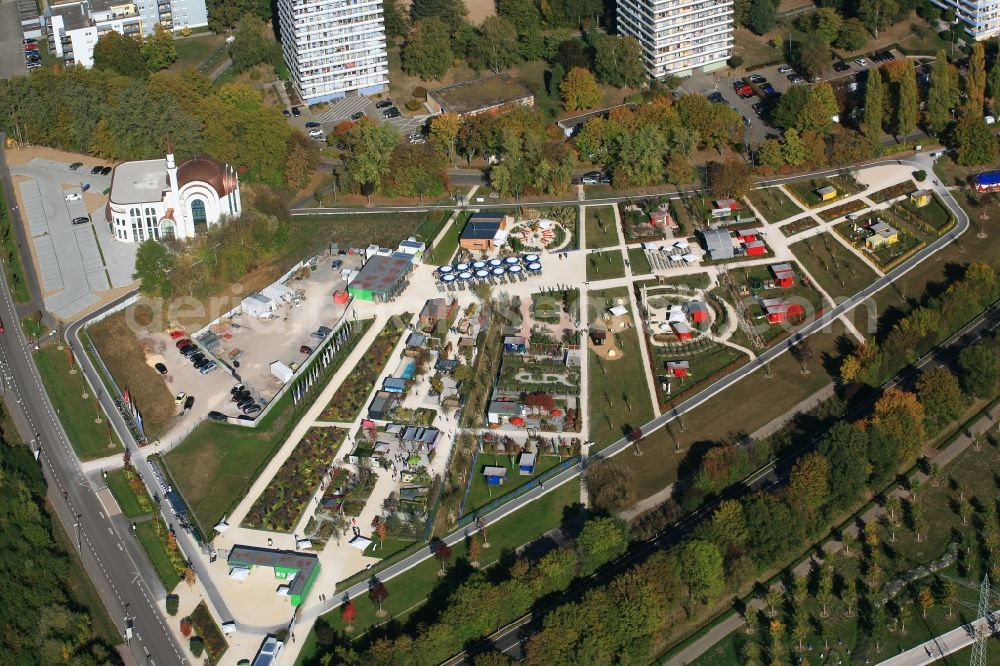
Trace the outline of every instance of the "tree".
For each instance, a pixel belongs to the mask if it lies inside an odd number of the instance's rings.
[[[963,348],[959,355],[960,381],[963,389],[970,394],[979,398],[988,398],[993,394],[1000,374],[1000,355],[992,345],[980,342]]]
[[[899,605],[896,618],[899,624],[900,632],[905,635],[907,633],[906,626],[910,621],[911,617],[910,606],[904,603]]]
[[[915,66],[913,60],[907,59],[905,62],[903,75],[898,87],[898,96],[896,108],[895,123],[897,133],[905,137],[914,132],[917,126],[918,111],[918,95]]]
[[[881,652],[881,643],[884,642],[886,633],[886,624],[885,611],[884,607],[872,602],[868,602],[867,624],[867,633],[875,644],[875,652]]]
[[[996,163],[998,158],[997,138],[981,116],[964,115],[959,122],[955,132],[955,141],[957,145],[957,162],[964,166],[987,165]]]
[[[181,619],[179,627],[181,633],[183,637],[187,638],[191,636],[193,629],[192,623],[190,617],[185,617]]]
[[[820,603],[822,608],[822,617],[828,616],[828,606],[833,597],[833,569],[828,560],[824,562],[820,568],[817,593],[817,599]]]
[[[481,546],[478,539],[474,535],[468,539],[468,556],[470,564],[476,568],[479,564],[479,559],[481,551]]]
[[[809,628],[807,619],[807,615],[804,609],[801,605],[797,605],[794,611],[792,621],[792,638],[796,641],[799,653],[804,651],[804,643],[809,633]]]
[[[379,617],[383,617],[385,613],[382,608],[382,604],[389,594],[384,584],[380,580],[370,589],[370,596],[373,602],[378,606],[377,615]]]
[[[416,76],[425,81],[440,79],[447,72],[454,58],[452,51],[448,25],[435,15],[416,22],[409,34],[401,52],[401,64],[404,72]]]
[[[933,606],[935,601],[934,596],[930,589],[928,587],[924,587],[918,594],[918,601],[921,607],[922,615],[926,620],[928,610]]]
[[[596,38],[594,42],[594,68],[597,78],[604,83],[619,88],[627,87],[637,88],[647,81],[647,75],[643,60],[642,48],[638,40],[630,36],[621,36],[603,35]]]
[[[994,111],[1000,109],[1000,62],[995,58],[992,65],[989,69],[987,76],[987,93],[991,101]]]
[[[517,32],[508,20],[499,16],[491,16],[484,20],[479,29],[477,38],[471,43],[468,56],[470,63],[476,68],[485,67],[498,74],[517,62],[519,49],[517,38]]]
[[[273,42],[268,37],[266,24],[260,19],[251,15],[247,15],[240,19],[234,35],[234,40],[229,47],[229,53],[233,63],[234,72],[241,73],[265,61],[270,57]]]
[[[177,614],[179,605],[179,599],[178,595],[174,594],[168,594],[165,601],[166,609],[167,613],[171,616],[175,616]]]
[[[759,626],[759,611],[755,608],[753,604],[755,600],[752,600],[750,604],[749,602],[744,609],[743,616],[746,628],[746,633],[751,634],[755,634]]]
[[[93,50],[94,68],[113,71],[124,76],[135,78],[144,78],[148,73],[140,42],[133,38],[113,30],[109,30],[100,36]]]
[[[944,589],[945,595],[945,604],[948,609],[948,618],[951,619],[953,613],[953,609],[958,597],[958,586],[954,581],[949,579],[950,580],[945,581]]]
[[[560,85],[560,92],[564,106],[568,110],[582,110],[591,108],[601,102],[602,94],[593,75],[587,70],[579,67],[575,67],[569,71]]]
[[[856,426],[845,421],[839,421],[826,432],[819,444],[818,451],[826,458],[829,465],[829,477],[830,501],[833,506],[840,507],[850,506],[860,495],[866,487],[871,470],[871,465],[868,459],[868,438],[865,432]]]
[[[631,507],[636,502],[636,495],[634,477],[630,469],[610,459],[602,459],[590,464],[585,471],[584,480],[590,501],[598,511],[611,515],[616,515]]]
[[[886,390],[876,403],[872,420],[889,439],[895,441],[900,447],[900,462],[914,463],[920,451],[925,438],[924,422],[925,418],[924,408],[913,393],[893,389]]]
[[[387,532],[387,530],[385,521],[380,521],[376,527],[376,534],[379,539],[379,548],[382,549]]]
[[[266,22],[272,20],[271,3],[267,0],[208,0],[207,4],[209,28],[214,32],[221,33],[233,29],[244,15],[250,14]]]
[[[805,148],[800,138],[799,132],[793,128],[788,128],[784,134],[784,142],[781,147],[781,156],[783,161],[792,166],[799,166],[805,162]]]
[[[800,543],[804,535],[802,521],[796,519],[787,505],[770,495],[762,493],[757,493],[743,502],[745,519],[747,527],[747,550],[757,563],[761,565],[775,561],[785,555],[791,546]]]
[[[140,280],[140,291],[145,295],[169,298],[172,293],[171,273],[176,265],[176,259],[163,244],[154,240],[148,240],[140,244],[136,255],[134,279]]]
[[[673,151],[667,161],[666,168],[666,178],[667,182],[675,185],[680,185],[690,183],[694,181],[696,177],[695,171],[688,156],[679,151]]]
[[[942,49],[937,52],[933,65],[927,103],[927,119],[928,125],[934,134],[940,135],[947,126],[950,120],[950,110],[955,105],[957,98],[957,93],[952,84],[952,77],[949,67],[946,52]]]
[[[813,28],[818,35],[822,37],[823,41],[828,45],[832,44],[836,40],[840,33],[843,23],[843,19],[840,13],[836,10],[830,7],[821,7],[815,11],[812,17]]]
[[[389,171],[390,159],[399,140],[398,130],[389,123],[378,123],[364,118],[350,129],[345,138],[347,149],[344,160],[353,179],[364,188],[369,188],[369,192],[379,186],[384,175]]]
[[[538,8],[532,0],[499,0],[496,4],[498,14],[510,22],[518,33],[522,33],[530,29],[539,25],[541,21],[541,16]]]
[[[880,69],[869,70],[866,80],[864,123],[864,130],[870,142],[876,149],[880,146],[885,118],[884,106],[885,100],[885,91]]]
[[[559,88],[565,76],[565,70],[561,64],[557,62],[554,64],[549,72],[547,90],[550,96],[555,97],[559,95]]]
[[[188,565],[185,571],[183,576],[184,580],[189,586],[189,587],[193,587],[197,579],[195,572],[192,566]]]
[[[581,40],[573,38],[562,42],[558,46],[555,62],[563,67],[564,71],[568,71],[578,67],[585,69],[590,68],[590,61],[585,44]]]
[[[809,101],[811,94],[808,86],[800,85],[794,85],[789,87],[788,91],[781,96],[773,112],[773,120],[778,127],[785,129],[795,127],[803,109]]]
[[[437,197],[444,194],[447,181],[447,164],[446,157],[429,144],[398,143],[394,149],[389,160],[392,168],[387,171],[381,182],[381,190],[392,196],[419,197],[422,201],[425,196]]]
[[[689,594],[694,601],[701,603],[707,603],[714,600],[722,593],[724,585],[724,573],[722,556],[717,546],[707,541],[697,539],[684,542],[680,547],[678,556],[684,580],[688,587]]]
[[[983,117],[987,79],[985,46],[983,41],[974,41],[968,63],[967,74],[965,80],[968,97],[965,107],[967,114],[977,118]]]
[[[811,79],[821,75],[830,65],[832,60],[829,45],[824,40],[822,36],[815,32],[811,32],[806,34],[799,46],[799,64],[805,75]]]
[[[460,0],[414,0],[411,5],[411,18],[414,23],[432,17],[440,19],[447,25],[449,33],[456,33],[465,22],[468,10],[465,4]]]
[[[825,457],[816,452],[810,452],[799,458],[792,467],[789,483],[786,493],[790,505],[803,512],[810,512],[819,508],[827,499],[829,495],[829,465]]]
[[[878,38],[878,31],[892,24],[899,11],[899,6],[897,0],[859,0],[857,10],[858,17],[867,28]]]
[[[626,524],[619,520],[613,518],[601,517],[588,520],[576,540],[576,544],[581,575],[585,576],[591,574],[604,564],[616,558],[625,552],[628,544],[628,533]]]
[[[349,633],[353,631],[353,623],[356,617],[356,609],[352,600],[348,600],[343,606],[341,610],[342,619],[345,626],[345,630]]]
[[[856,51],[862,49],[867,42],[867,32],[865,27],[859,18],[849,18],[843,22],[838,33],[837,39],[834,43],[835,47],[848,51]]]
[[[957,378],[947,368],[942,366],[921,374],[917,384],[917,395],[920,402],[924,407],[927,422],[930,424],[932,431],[936,431],[957,418],[960,414],[966,403],[965,397],[962,392]]]
[[[713,161],[708,164],[708,184],[713,197],[722,198],[740,198],[744,196],[754,187],[754,175],[752,170],[746,162],[734,157],[729,157],[723,162]]]
[[[708,533],[713,541],[722,549],[727,549],[731,546],[742,547],[747,538],[747,529],[742,506],[738,500],[723,500],[718,506],[713,514],[711,522],[708,529]]]
[[[449,160],[454,160],[454,151],[460,124],[460,116],[450,113],[442,113],[432,118],[429,125],[429,133],[430,137],[437,147],[448,156]]]
[[[770,0],[752,0],[749,15],[748,28],[757,35],[762,35],[768,32],[773,28],[777,21],[777,13],[775,4]]]
[[[844,583],[840,596],[845,608],[845,614],[849,617],[853,617],[854,611],[857,601],[857,594],[856,585],[854,580],[849,580]]]
[[[196,659],[201,657],[204,651],[204,643],[201,637],[195,636],[190,639],[189,644],[189,648],[193,655]]]
[[[155,72],[165,69],[177,60],[176,47],[172,33],[166,31],[161,24],[157,23],[154,27],[154,32],[141,47],[148,71]]]
[[[396,0],[383,0],[383,9],[385,29],[388,37],[401,37],[407,34],[409,27],[407,18],[404,12],[400,8]]]
[[[765,600],[765,604],[768,609],[768,617],[774,617],[783,599],[783,595],[780,589],[776,586],[772,586],[768,588]]]
[[[914,532],[915,539],[918,544],[922,541],[922,534],[926,532],[927,528],[926,518],[924,516],[923,510],[919,504],[912,503],[910,507],[910,516]]]
[[[439,575],[444,575],[446,566],[452,556],[452,549],[442,540],[438,540],[434,547],[434,555],[441,565]]]
[[[801,132],[811,131],[826,137],[832,133],[833,125],[832,117],[839,113],[837,102],[832,88],[829,83],[824,82],[816,85],[812,88],[806,103],[801,109],[796,119],[795,127]]]
[[[785,163],[782,144],[778,141],[773,139],[766,139],[760,146],[757,153],[756,160],[758,164],[772,171],[777,171],[783,167]]]

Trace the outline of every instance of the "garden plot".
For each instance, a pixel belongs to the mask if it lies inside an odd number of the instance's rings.
[[[563,208],[542,210],[532,209],[525,210],[524,217],[517,220],[509,229],[507,243],[514,252],[535,251],[555,251],[575,249],[575,238],[578,214],[576,208]]]
[[[735,348],[704,338],[697,341],[686,343],[650,343],[650,349],[653,363],[657,373],[657,394],[661,406],[676,402],[707,382],[711,381],[729,373],[748,359],[746,355]]]
[[[868,255],[877,266],[885,272],[925,245],[929,236],[926,232],[918,230],[888,209],[887,209],[873,212],[857,220],[843,222],[835,226],[835,230],[851,244]]]
[[[301,518],[307,504],[323,481],[332,481],[333,474],[330,467],[346,435],[346,430],[328,427],[314,427],[309,429],[293,450],[247,513],[242,523],[244,527],[289,533],[293,531]]]
[[[397,322],[390,320],[372,343],[368,350],[355,367],[353,372],[343,381],[322,414],[321,419],[329,421],[353,421],[360,413],[375,387],[375,383],[385,367],[402,334],[401,325]],[[410,315],[404,315],[402,320],[408,320]]]

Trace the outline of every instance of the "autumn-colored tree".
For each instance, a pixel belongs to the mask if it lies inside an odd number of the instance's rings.
[[[932,430],[936,431],[957,418],[966,404],[966,398],[961,389],[957,377],[946,367],[942,366],[922,373],[917,383],[917,394],[920,404],[924,407],[926,419]]]
[[[582,110],[591,108],[599,103],[602,97],[601,91],[592,73],[586,69],[579,67],[574,67],[568,72],[560,85],[560,92],[564,106],[568,110]]]
[[[196,581],[196,575],[193,567],[189,565],[186,569],[184,573],[184,580],[189,586],[193,587]]]
[[[460,119],[457,114],[447,113],[442,113],[432,118],[430,122],[430,130],[429,134],[436,147],[448,156],[449,160],[454,160],[454,155],[455,143],[457,139],[460,125]]]
[[[474,535],[468,539],[468,557],[470,562],[473,566],[478,567],[481,548],[479,541]]]
[[[884,392],[875,405],[872,423],[877,425],[886,437],[898,443],[902,462],[913,464],[920,452],[926,438],[924,425],[925,417],[924,407],[913,393],[892,388]]]
[[[712,196],[720,198],[739,198],[746,195],[753,187],[755,178],[752,170],[746,162],[736,157],[729,157],[723,162],[713,161],[708,164],[708,183]]]
[[[383,521],[376,526],[376,534],[379,539],[380,545],[380,549],[382,548],[385,537],[386,537],[387,531],[386,523]]]
[[[731,546],[741,547],[746,541],[748,534],[742,504],[737,500],[724,500],[718,506],[712,517],[709,527],[709,533],[713,541],[725,549]]]
[[[438,575],[444,575],[446,566],[452,556],[452,549],[443,540],[439,540],[435,545],[434,550],[434,556],[440,562],[441,568]]]
[[[945,604],[948,609],[948,618],[951,619],[953,612],[953,607],[957,601],[958,593],[958,589],[957,585],[954,581],[949,579],[945,583],[944,587],[945,597]]]
[[[810,512],[820,507],[826,500],[829,495],[829,464],[826,458],[818,452],[811,452],[801,457],[793,466],[786,494],[789,504],[800,511]]]
[[[929,588],[925,587],[918,593],[918,601],[922,610],[922,616],[926,619],[928,610],[934,605],[935,601],[934,595]]]
[[[388,591],[383,583],[380,581],[372,587],[370,591],[370,596],[373,602],[378,606],[377,615],[378,617],[382,617],[386,614],[382,608],[382,603],[389,595]]]
[[[341,610],[342,621],[344,622],[345,627],[345,631],[349,633],[353,631],[353,625],[357,612],[354,604],[352,600],[348,600],[343,606]]]
[[[176,552],[178,548],[176,539],[175,535],[170,531],[167,536],[167,547],[170,552]]]
[[[190,637],[192,633],[193,628],[192,623],[189,617],[185,617],[180,620],[180,631],[182,635],[186,638]]]
[[[987,76],[985,50],[984,41],[975,41],[972,48],[972,52],[969,58],[967,73],[965,80],[968,97],[965,107],[965,112],[978,119],[983,116]],[[998,66],[994,62],[994,67]]]

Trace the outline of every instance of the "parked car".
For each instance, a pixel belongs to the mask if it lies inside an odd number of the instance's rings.
[[[184,411],[188,411],[192,408],[195,401],[194,396],[187,396],[184,401]]]
[[[868,66],[868,62],[865,58],[861,57],[859,57],[854,60],[854,61],[858,66],[863,68]]]
[[[763,112],[763,107],[761,103],[754,103],[751,107],[755,114],[759,116],[761,116]]]
[[[81,162],[75,162],[71,164],[70,163],[69,168],[70,170],[74,171],[80,168],[84,164]]]
[[[175,405],[179,407],[183,404],[187,395],[185,392],[178,392],[175,397]]]
[[[588,172],[582,176],[581,181],[584,185],[597,184],[600,182],[601,174],[600,172]]]
[[[310,122],[306,122],[304,126],[309,129],[316,128],[320,128],[321,126],[322,125],[318,122],[314,121],[308,121]]]
[[[167,366],[161,362],[154,365],[154,369],[161,375],[166,375],[168,372]]]
[[[794,70],[790,65],[784,64],[779,66],[777,70],[779,74],[787,74],[793,72]]]
[[[872,61],[879,63],[891,61],[895,60],[895,56],[891,52],[887,51],[882,51],[876,52],[872,55]]]
[[[759,84],[766,83],[767,79],[763,76],[758,74],[753,74],[748,77],[748,82],[755,84]]]
[[[309,138],[316,140],[316,139],[320,140],[324,139],[324,133],[322,129],[317,128],[309,130]]]
[[[294,117],[300,117],[301,115],[300,107],[296,106],[291,108],[291,112]]]
[[[254,418],[248,415],[239,415],[236,417],[238,420],[247,421],[252,421],[255,419]]]
[[[200,368],[200,373],[204,375],[214,371],[217,369],[217,363],[214,361],[210,361],[206,364]]]
[[[175,347],[179,350],[185,347],[189,346],[193,344],[190,339],[186,338],[175,341]]]
[[[389,99],[388,99],[377,102],[375,105],[375,108],[380,110],[389,108],[393,106],[393,102]]]
[[[776,96],[777,92],[770,83],[766,83],[761,85],[761,92],[768,96]]]
[[[210,420],[219,421],[224,421],[229,420],[227,416],[217,411],[210,411],[207,416]]]
[[[401,117],[401,113],[399,111],[396,107],[391,107],[383,113],[385,119],[389,119]]]
[[[413,141],[415,140],[422,139],[424,138],[423,134],[419,133],[412,133],[408,135],[409,140]]]
[[[716,103],[720,103],[724,101],[721,93],[717,91],[708,95],[707,98],[710,102]]]
[[[96,175],[100,174],[103,168],[102,166],[98,165],[92,168],[90,172],[91,175]]]
[[[362,111],[358,111],[350,116],[351,121],[357,121],[364,117],[366,114]]]
[[[100,174],[100,175],[105,176],[110,175],[112,171],[112,167],[106,166],[101,169]]]
[[[257,405],[252,405],[243,409],[244,415],[249,417],[261,413],[261,408]]]
[[[331,266],[333,270],[337,270],[341,268],[343,265],[343,261],[339,259],[337,259],[332,262]]]
[[[231,390],[231,394],[234,394],[245,389],[245,387],[242,383],[238,383],[234,385],[234,386]]]
[[[80,194],[75,192],[71,193],[65,195],[65,200],[69,202],[70,201],[80,201],[82,198]]]
[[[288,109],[284,109],[282,112],[285,117],[290,117],[290,112]]]
[[[788,80],[793,84],[797,84],[804,83],[806,79],[800,75],[796,74],[788,75]]]
[[[833,69],[838,72],[845,72],[850,70],[851,68],[849,64],[843,61],[833,64]]]
[[[301,354],[308,355],[312,353],[312,348],[306,345],[301,345],[299,351]]]
[[[81,216],[79,217],[74,217],[72,220],[72,225],[81,225],[89,223],[91,221],[88,217]]]

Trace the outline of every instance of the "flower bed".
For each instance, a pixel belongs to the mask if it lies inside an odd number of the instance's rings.
[[[208,660],[213,664],[217,663],[228,648],[228,644],[219,626],[209,612],[205,601],[201,601],[190,615],[191,623],[197,636],[202,640]]]
[[[353,372],[346,377],[323,412],[321,419],[329,421],[353,421],[358,415],[375,387],[375,383],[389,359],[402,334],[401,330],[390,320],[377,336],[367,351],[354,368]],[[409,315],[404,315],[403,320],[409,320]]]
[[[803,217],[779,227],[779,231],[781,231],[784,236],[789,237],[806,230],[815,227],[819,224],[812,216],[808,217]]]
[[[299,521],[306,506],[334,458],[346,434],[346,430],[326,427],[313,427],[308,430],[248,512],[242,523],[244,527],[273,530],[283,532],[291,532]]]
[[[832,221],[840,217],[866,209],[868,206],[861,199],[856,199],[846,203],[823,211],[818,214],[820,218],[827,222]]]
[[[905,181],[873,193],[868,197],[874,202],[879,203],[883,203],[901,196],[907,195],[916,190],[911,180]]]

